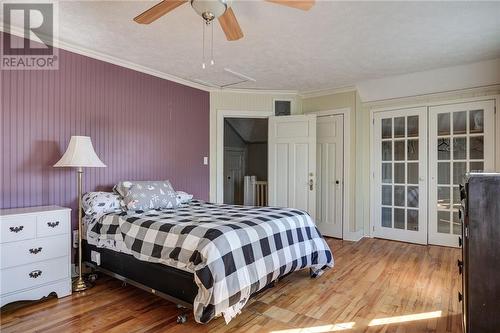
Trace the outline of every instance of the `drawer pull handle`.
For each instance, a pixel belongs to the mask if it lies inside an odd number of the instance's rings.
[[[459,274],[460,276],[463,272],[463,263],[460,259],[459,261],[458,259],[457,264],[459,272]]]
[[[33,248],[29,249],[29,252],[32,254],[37,254],[42,251],[42,247],[37,247],[39,248]]]
[[[40,270],[35,270],[31,272],[30,271],[29,276],[31,278],[37,278],[42,275],[42,271]]]
[[[52,228],[54,228],[59,225],[59,221],[54,221],[56,222],[47,222],[47,225]]]
[[[9,228],[11,232],[17,233],[23,230],[24,226],[20,225],[22,226],[12,227]]]
[[[459,291],[458,293],[458,301],[461,302],[463,301],[463,296]]]
[[[459,247],[462,247],[463,243],[462,240],[462,236],[461,238],[459,235],[458,240]]]

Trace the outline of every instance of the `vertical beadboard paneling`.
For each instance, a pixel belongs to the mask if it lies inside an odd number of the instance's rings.
[[[59,70],[1,71],[1,115],[0,134],[1,160],[0,165],[1,185],[0,208],[55,204],[72,207],[76,217],[76,178],[74,170],[51,167],[66,149],[71,135],[91,135],[95,150],[108,168],[86,169],[84,175],[84,191],[108,190],[121,179],[144,180],[170,179],[175,187],[194,194],[198,198],[208,200],[209,188],[209,173],[208,166],[203,165],[203,156],[208,156],[209,146],[209,93],[62,50],[59,50]]]

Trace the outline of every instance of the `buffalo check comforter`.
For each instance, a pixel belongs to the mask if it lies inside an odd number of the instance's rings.
[[[334,262],[332,253],[309,215],[301,210],[286,208],[238,206],[214,204],[201,201],[193,201],[187,205],[174,209],[118,212],[102,216],[88,230],[88,236],[108,241],[123,241],[134,257],[140,260],[165,264],[192,272],[198,288],[198,293],[193,304],[195,320],[204,324],[216,316],[224,315],[226,322],[238,314],[252,294],[260,290],[278,278],[291,272],[306,268],[310,269],[311,278],[322,274],[325,269],[332,267]]]

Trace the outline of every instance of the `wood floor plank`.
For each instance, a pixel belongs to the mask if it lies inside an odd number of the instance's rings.
[[[0,312],[0,331],[4,333],[17,332],[133,332],[141,333],[212,332],[254,332],[295,333],[297,328],[313,328],[326,331],[361,332],[390,332],[405,333],[426,332],[453,333],[461,331],[460,305],[456,296],[461,284],[456,269],[456,261],[460,255],[459,249],[431,246],[425,246],[375,239],[364,239],[355,243],[331,239],[327,239],[334,252],[335,267],[317,279],[310,279],[307,271],[296,272],[284,278],[274,287],[260,294],[249,302],[241,314],[227,325],[222,318],[216,318],[207,325],[200,325],[194,322],[191,313],[187,323],[178,326],[176,319],[180,311],[174,304],[131,286],[123,286],[120,281],[107,277],[101,277],[97,282],[96,286],[83,294],[76,294],[62,299],[50,298],[42,301],[8,305]],[[412,315],[420,315],[417,321]]]

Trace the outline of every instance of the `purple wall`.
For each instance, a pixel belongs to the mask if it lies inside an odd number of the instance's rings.
[[[71,135],[85,135],[91,137],[96,151],[108,168],[84,169],[84,191],[108,190],[120,180],[147,180],[170,179],[175,189],[187,191],[202,199],[208,199],[209,187],[209,173],[208,166],[203,165],[203,156],[208,156],[209,146],[209,93],[128,69],[69,52],[59,50],[59,70],[1,71],[1,114],[0,135],[1,159],[0,163],[1,181],[0,208],[7,208],[54,204],[71,207],[75,217],[76,197],[76,178],[74,170],[51,167],[65,151]]]

